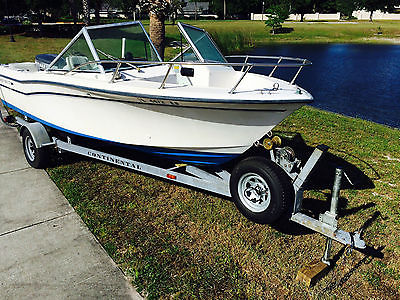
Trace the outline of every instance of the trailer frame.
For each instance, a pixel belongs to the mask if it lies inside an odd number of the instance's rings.
[[[185,164],[175,164],[168,168],[161,167],[151,164],[126,158],[116,155],[85,147],[72,143],[69,135],[66,142],[56,137],[49,136],[44,125],[38,122],[29,122],[29,120],[16,117],[16,123],[30,131],[37,148],[48,147],[53,147],[60,152],[65,151],[81,155],[132,170],[136,172],[152,175],[169,181],[182,184],[218,194],[227,197],[231,197],[230,186],[230,180],[231,174],[226,170],[205,170],[193,165]],[[329,264],[328,259],[332,240],[351,247],[361,249],[365,249],[366,245],[358,232],[351,233],[338,228],[337,223],[337,209],[338,195],[340,191],[340,184],[341,176],[334,181],[339,180],[339,184],[335,184],[333,188],[333,194],[335,194],[331,201],[331,210],[320,215],[318,220],[303,213],[302,208],[304,189],[304,185],[320,159],[324,153],[330,148],[324,145],[319,145],[314,150],[304,165],[301,168],[301,162],[296,158],[290,156],[287,149],[278,147],[270,150],[270,159],[283,170],[291,179],[295,195],[293,211],[290,220],[325,236],[327,240],[323,258],[323,262]],[[301,171],[293,171],[298,168]]]

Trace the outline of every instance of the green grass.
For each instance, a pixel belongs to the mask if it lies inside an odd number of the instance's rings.
[[[29,61],[34,61],[36,55],[44,53],[58,53],[66,46],[70,39],[60,38],[55,39],[51,38],[39,38],[29,37],[19,34],[15,36],[16,43],[9,42],[9,35],[0,35],[0,63],[22,62]]]
[[[400,296],[400,246],[399,241],[400,219],[400,157],[398,153],[400,146],[400,131],[366,121],[345,117],[304,106],[276,128],[281,131],[299,132],[308,145],[324,143],[333,148],[329,151],[355,165],[373,180],[376,188],[364,190],[344,190],[340,195],[348,201],[346,209],[355,209],[354,213],[342,217],[339,223],[344,229],[352,231],[360,227],[373,213],[378,212],[382,215],[366,229],[365,238],[368,244],[376,247],[384,246],[382,260],[374,259],[369,264],[359,263],[364,255],[354,252],[350,258],[340,258],[338,267],[312,289],[308,290],[294,282],[297,270],[312,259],[318,259],[322,254],[324,239],[318,234],[292,235],[273,228],[252,223],[242,217],[230,201],[94,161],[67,162],[48,170],[49,174],[111,256],[128,276],[139,290],[150,298],[273,298],[278,294],[286,298],[331,297],[322,290],[332,282],[343,280],[352,268],[356,267],[345,283],[331,291],[333,297],[349,299],[356,298],[395,298]],[[325,201],[325,196],[319,191],[308,191],[306,197]],[[374,204],[363,209],[356,210],[366,204]],[[335,245],[334,252],[340,247]]]
[[[272,35],[265,26],[264,22],[260,21],[208,21],[190,21],[190,24],[206,29],[214,38],[224,54],[247,51],[253,47],[257,47],[272,43],[376,43],[387,43],[385,44],[395,43],[400,44],[400,22],[396,21],[382,21],[368,22],[362,21],[354,23],[350,22],[337,23],[331,22],[321,22],[315,23],[303,22],[286,22],[283,27],[289,27],[295,29],[290,33]],[[172,26],[166,26],[166,33],[168,38],[175,39],[179,39],[179,35],[177,29]],[[382,29],[383,34],[378,36],[378,26]]]
[[[360,21],[355,24],[347,22],[338,24],[331,22],[326,23],[320,22],[316,23],[286,22],[283,27],[291,27],[295,29],[292,33],[271,35],[266,28],[262,21],[215,21],[209,20],[191,21],[185,20],[183,21],[199,27],[204,28],[211,33],[224,54],[229,54],[247,51],[251,48],[260,46],[271,43],[390,43],[400,43],[400,22],[396,21],[380,21],[370,22]],[[9,43],[9,35],[0,36],[0,63],[18,62],[25,61],[32,61],[36,54],[45,53],[58,53],[70,40],[62,38],[57,39],[37,38],[27,37],[21,34],[15,35],[16,43]],[[170,24],[166,24],[166,35],[168,42],[180,39],[178,29]],[[167,47],[166,54],[167,59],[173,55],[173,50]],[[382,28],[383,34],[378,36],[378,27]],[[144,21],[145,27],[148,31],[148,21]]]
[[[317,234],[290,234],[273,228],[252,223],[245,219],[228,200],[93,161],[64,158],[58,166],[48,169],[48,173],[107,251],[140,291],[149,298],[262,298],[269,299],[280,298],[394,299],[400,297],[400,171],[400,131],[370,122],[346,117],[304,106],[278,126],[276,130],[300,133],[307,145],[328,144],[331,148],[330,152],[353,164],[370,177],[375,185],[375,189],[343,190],[340,196],[348,201],[345,210],[353,212],[343,216],[338,223],[343,229],[351,231],[357,229],[376,212],[382,214],[365,231],[364,238],[370,246],[383,246],[384,259],[362,260],[364,255],[355,252],[348,258],[341,257],[336,268],[314,287],[308,290],[294,282],[297,270],[309,261],[321,257],[325,238]],[[385,37],[395,38],[400,32],[399,23],[390,22],[350,24],[289,24],[295,28],[294,33],[272,37],[265,31],[262,23],[245,21],[215,22],[200,21],[191,23],[228,37],[220,37],[227,43],[236,32],[242,32],[240,51],[250,41],[249,47],[271,42],[308,42],[316,40],[327,42],[368,41],[363,38],[374,37],[375,26],[382,26]],[[8,43],[8,36],[0,36],[0,62],[27,61],[39,53],[57,53],[69,41],[65,39],[41,39],[16,35],[17,43]],[[306,197],[314,200],[306,203],[325,202],[325,195],[319,191],[307,191]],[[177,39],[177,31],[167,25],[167,37]],[[336,287],[329,292],[323,290],[331,285]],[[340,249],[335,243],[334,253]]]

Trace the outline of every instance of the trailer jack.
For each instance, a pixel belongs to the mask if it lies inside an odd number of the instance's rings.
[[[314,151],[298,175],[294,179],[293,185],[295,192],[295,200],[293,212],[290,220],[313,230],[327,237],[330,241],[334,240],[342,244],[350,246],[354,248],[364,249],[366,246],[365,242],[362,240],[359,233],[350,233],[337,228],[337,209],[339,197],[341,182],[343,171],[340,167],[336,169],[335,179],[332,191],[332,196],[330,210],[320,215],[318,220],[311,217],[301,212],[303,199],[303,195],[304,191],[302,187],[305,182],[318,161],[324,152],[328,150],[327,146],[321,145],[316,147]]]
[[[328,150],[328,146],[320,145],[314,151],[298,175],[294,177],[293,185],[295,192],[295,200],[293,212],[290,220],[319,233],[326,237],[325,247],[323,257],[318,261],[313,261],[308,265],[299,270],[296,280],[301,281],[308,286],[312,285],[327,273],[331,264],[330,260],[332,241],[336,241],[344,245],[348,245],[350,248],[365,249],[367,244],[362,240],[359,232],[350,233],[338,228],[337,219],[337,211],[342,177],[344,172],[340,167],[336,168],[331,200],[330,207],[331,209],[320,215],[318,220],[311,217],[301,212],[303,199],[303,195],[304,191],[302,187],[305,182],[318,161],[324,152]]]

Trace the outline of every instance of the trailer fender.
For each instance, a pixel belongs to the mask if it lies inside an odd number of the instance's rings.
[[[25,129],[29,131],[33,139],[36,148],[41,148],[50,144],[52,144],[52,142],[45,128],[41,123],[37,122],[30,123],[18,117],[17,116],[17,121],[21,126],[20,135],[22,136],[23,132]]]

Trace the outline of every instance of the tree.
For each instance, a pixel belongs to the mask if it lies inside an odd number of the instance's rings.
[[[93,0],[94,4],[95,16],[95,22],[96,24],[100,24],[100,11],[102,7],[103,1],[104,0]]]
[[[183,11],[183,7],[187,5],[186,4],[185,1],[181,0],[171,0],[170,3],[170,9],[169,14],[172,20],[173,25],[175,25],[175,20],[176,22],[177,16],[179,11]]]
[[[190,2],[194,2],[195,9],[194,10],[194,17],[196,21],[197,19],[197,12],[198,14],[197,9],[198,11],[197,2],[199,1],[195,0],[189,0]]]
[[[51,1],[45,0],[25,0],[26,7],[29,7],[31,12],[33,12],[39,25],[39,33],[42,34],[43,30],[42,24],[45,20],[50,14],[52,19],[56,19],[64,13],[66,12],[62,9],[64,2],[63,0],[55,0]]]
[[[341,13],[341,17],[344,16],[348,17],[352,17],[352,14],[353,12],[356,8],[356,4],[354,1],[344,0],[336,0],[336,5],[337,11]]]
[[[313,12],[326,13],[334,13],[338,12],[336,0],[312,0],[312,2]],[[354,3],[355,0],[338,0],[340,1],[350,3]]]
[[[90,15],[89,4],[88,0],[82,0],[83,16],[83,23],[84,21],[85,25],[88,25],[90,21]]]
[[[288,7],[284,4],[279,4],[281,5],[274,5],[266,9],[267,18],[268,18],[265,22],[266,26],[271,27],[272,27],[272,34],[275,34],[277,29],[278,29],[282,28],[282,24],[289,16],[289,11]]]
[[[3,17],[7,15],[8,16],[18,15],[25,12],[30,9],[29,8],[25,1],[2,0],[1,0],[0,3],[0,23],[3,18]]]
[[[387,12],[393,11],[395,6],[400,4],[400,0],[356,0],[356,1],[358,8],[364,9],[370,12],[370,22],[372,22],[373,16],[373,12],[377,10],[379,10]]]
[[[107,0],[107,2],[109,5],[122,10],[127,18],[131,18],[133,14],[136,10],[139,3],[139,0]]]
[[[262,0],[228,0],[230,1],[224,0],[211,0],[209,4],[209,8],[210,12],[216,14],[223,19],[224,15],[224,8],[225,6],[226,18],[234,17],[248,18],[250,14],[256,12],[260,12],[262,8]]]
[[[77,0],[68,0],[69,8],[70,8],[70,12],[72,16],[74,25],[74,27],[73,31],[76,33],[78,30],[77,26],[78,18],[78,9]]]
[[[165,19],[168,14],[170,10],[170,0],[140,0],[140,4],[143,8],[149,12],[150,22],[150,37],[157,51],[162,59],[164,59],[165,41]]]
[[[313,4],[314,4],[312,0],[292,0],[290,1],[291,9],[290,13],[300,14],[301,18],[301,20],[299,21],[303,22],[304,20],[304,16],[305,14],[313,11]]]

